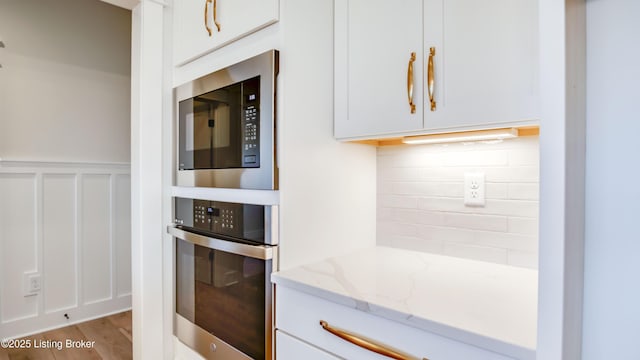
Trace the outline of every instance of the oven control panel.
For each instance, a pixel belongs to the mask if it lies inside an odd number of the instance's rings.
[[[175,202],[175,222],[177,226],[186,230],[192,229],[204,235],[222,238],[228,237],[260,243],[265,243],[265,206],[259,205],[246,204],[182,198],[176,197]]]

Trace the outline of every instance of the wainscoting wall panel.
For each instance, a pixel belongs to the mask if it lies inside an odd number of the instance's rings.
[[[49,313],[73,308],[77,306],[78,290],[77,276],[78,272],[77,255],[76,217],[77,211],[76,186],[77,178],[75,174],[43,174],[43,272],[46,276],[43,283],[44,312]],[[65,291],[58,291],[54,289],[65,289]]]
[[[36,223],[37,214],[36,205],[36,174],[26,172],[9,174],[0,173],[0,214],[1,224],[0,233],[2,254],[1,258],[2,276],[0,300],[1,313],[3,322],[17,321],[21,319],[36,317],[38,313],[38,300],[33,297],[23,297],[23,274],[36,271],[38,267],[37,230]]]
[[[113,207],[114,211],[113,217],[119,219],[114,224],[114,230],[115,258],[117,261],[115,268],[116,273],[115,278],[116,282],[115,285],[117,297],[130,297],[132,289],[131,286],[132,282],[131,271],[131,200],[131,176],[128,174],[117,174],[115,177],[115,203]]]
[[[81,258],[82,268],[81,275],[83,287],[83,303],[88,304],[103,301],[110,299],[112,292],[112,271],[111,232],[110,175],[93,175],[83,174],[81,178],[81,209],[81,236],[83,240],[81,244]]]
[[[108,164],[14,161],[0,161],[0,339],[30,334],[87,320],[131,308],[131,251],[130,164]],[[28,277],[35,275],[41,288],[33,294],[28,294]]]

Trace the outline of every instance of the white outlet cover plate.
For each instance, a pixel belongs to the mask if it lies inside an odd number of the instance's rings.
[[[485,174],[481,172],[469,172],[464,174],[464,203],[466,206],[481,207],[485,206]]]
[[[36,295],[41,289],[41,281],[40,274],[36,272],[27,272],[23,274],[23,293],[25,297],[30,296]]]

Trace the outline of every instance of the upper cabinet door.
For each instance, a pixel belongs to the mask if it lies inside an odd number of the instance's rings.
[[[454,129],[458,127],[496,127],[506,124],[532,120],[538,117],[538,91],[537,0],[425,0],[424,13],[424,41],[425,49],[424,60],[428,63],[431,47],[436,51],[433,57],[433,96],[436,108],[431,112],[428,89],[425,90],[425,129]]]
[[[423,113],[424,107],[422,103],[423,71],[422,19],[423,9],[422,0],[404,0],[400,2],[384,0],[335,0],[335,135],[339,138],[421,129],[423,125]],[[411,94],[413,99],[414,107],[413,113],[410,104]],[[415,59],[411,60],[413,52]]]
[[[174,64],[178,66],[183,64],[211,51],[278,21],[279,17],[279,0],[179,0],[174,2],[174,18],[173,22],[174,30]]]
[[[537,0],[407,0],[403,2],[354,0],[335,0],[335,137],[341,139],[368,139],[408,135],[536,124],[538,116],[538,93]],[[409,71],[409,60],[414,51],[417,57],[412,63],[413,72]],[[416,112],[411,114],[409,102],[412,96]]]

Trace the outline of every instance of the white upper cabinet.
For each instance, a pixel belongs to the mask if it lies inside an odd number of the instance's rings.
[[[399,2],[376,0],[341,0],[335,2],[335,137],[344,139],[370,138],[532,124],[537,123],[538,91],[537,0],[415,0]],[[415,61],[409,61],[413,52],[417,55]],[[415,106],[414,113],[410,104],[411,97]]]
[[[174,4],[173,26],[174,36],[174,65],[179,66],[211,51],[278,21],[279,17],[279,0],[176,0]]]
[[[340,77],[336,76],[335,89],[336,105],[340,102],[345,106],[340,112],[340,121],[336,123],[336,133],[337,137],[418,130],[423,127],[422,114],[423,110],[422,95],[423,60],[422,29],[422,0],[403,0],[400,7],[399,2],[380,0],[337,0],[335,4],[336,28],[336,71],[344,72]],[[414,112],[412,114],[409,100],[411,91],[413,91]],[[408,77],[410,65],[413,70],[412,79]],[[415,58],[411,62],[412,52]]]

